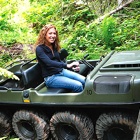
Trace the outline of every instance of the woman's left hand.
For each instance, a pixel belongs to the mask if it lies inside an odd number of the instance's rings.
[[[78,66],[74,67],[71,69],[75,71],[80,71],[80,67]]]

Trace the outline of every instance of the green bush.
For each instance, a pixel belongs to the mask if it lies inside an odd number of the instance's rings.
[[[113,39],[114,35],[113,37],[114,33],[116,33],[117,29],[116,23],[117,23],[116,19],[113,17],[111,16],[106,18],[102,21],[101,26],[101,30],[100,31],[102,38],[103,44],[105,44],[106,48],[111,48],[109,49],[114,50],[116,46],[116,45]]]

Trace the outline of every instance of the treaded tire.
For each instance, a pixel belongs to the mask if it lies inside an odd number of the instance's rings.
[[[0,113],[0,137],[8,136],[11,132],[12,128],[11,124],[11,120],[5,113],[1,112]]]
[[[17,111],[13,116],[12,122],[13,128],[16,134],[20,139],[25,140],[36,140],[34,139],[41,140],[46,140],[48,138],[49,134],[49,126],[45,120],[45,116],[44,119],[41,115],[41,118],[38,114],[31,111],[21,110],[22,111]]]
[[[105,114],[101,114],[97,120],[96,125],[96,131],[97,139],[100,140],[132,140],[136,125],[136,120],[137,120],[134,116],[122,113],[103,113]]]
[[[50,122],[50,128],[52,135],[55,140],[93,140],[93,137],[94,129],[92,121],[87,117],[83,115],[69,112],[59,112],[55,114],[54,114],[51,119]]]

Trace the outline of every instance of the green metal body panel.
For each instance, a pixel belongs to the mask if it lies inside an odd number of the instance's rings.
[[[0,77],[0,113],[2,114],[1,119],[5,123],[1,123],[1,129],[6,128],[11,126],[11,131],[13,129],[17,136],[22,139],[44,139],[47,133],[48,138],[53,137],[57,139],[72,139],[76,140],[80,138],[85,139],[92,138],[94,133],[95,139],[118,139],[131,138],[133,135],[140,105],[140,51],[129,51],[117,52],[113,51],[100,60],[90,60],[84,61],[85,58],[80,61],[80,69],[79,73],[85,76],[86,78],[85,86],[83,91],[79,93],[74,93],[65,89],[55,89],[46,87],[44,80],[41,74],[41,69],[39,64],[33,60],[16,64],[9,65],[8,70],[12,72],[19,77],[20,81]],[[73,60],[69,60],[68,63],[72,61]],[[11,123],[9,126],[7,122]],[[52,133],[48,134],[50,130]]]
[[[21,90],[13,90],[12,88],[7,90],[0,90],[0,103],[3,104],[16,104],[41,105],[64,105],[75,106],[73,105],[96,107],[96,105],[101,106],[106,105],[110,106],[114,105],[118,106],[133,105],[137,105],[139,108],[140,96],[140,51],[135,51],[115,52],[113,51],[110,53],[100,62],[96,66],[86,77],[86,81],[84,90],[80,93],[59,93],[55,94],[55,93],[50,94],[52,93],[47,94],[47,90],[48,90],[44,83],[45,82],[40,83],[37,87],[33,88],[29,88]],[[127,92],[121,93],[111,93],[107,93],[105,88],[105,92],[104,93],[104,89],[100,89],[100,83],[96,85],[97,86],[99,91],[101,90],[101,94],[94,90],[94,84],[96,80],[100,77],[105,77],[105,81],[101,81],[104,83],[103,87],[108,80],[108,83],[113,83],[106,78],[108,77],[112,77],[116,78],[120,77],[124,78],[122,76],[130,78],[129,85],[129,89]],[[16,72],[20,70],[18,68],[21,66],[19,65],[14,66],[10,68],[12,72],[16,71]],[[32,65],[30,64],[24,69],[26,69]],[[24,97],[25,93],[27,93],[28,97]],[[2,83],[4,82],[0,82],[1,86],[3,86]],[[108,87],[110,89],[109,84]]]

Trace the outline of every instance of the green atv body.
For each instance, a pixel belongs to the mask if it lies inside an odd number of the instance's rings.
[[[100,140],[132,140],[136,124],[138,111],[140,106],[140,51],[129,51],[117,52],[113,51],[100,60],[84,60],[80,61],[80,69],[79,73],[86,76],[86,83],[83,91],[79,93],[73,93],[72,91],[64,89],[49,88],[45,86],[44,80],[41,75],[41,69],[38,63],[33,61],[22,62],[18,64],[14,64],[8,69],[20,78],[20,80],[5,79],[1,77],[0,82],[0,113],[2,114],[0,120],[0,127],[4,128],[2,134],[0,131],[0,136],[10,135],[14,131],[19,138],[28,140],[33,139],[45,139],[68,140],[93,140],[93,137]]]

